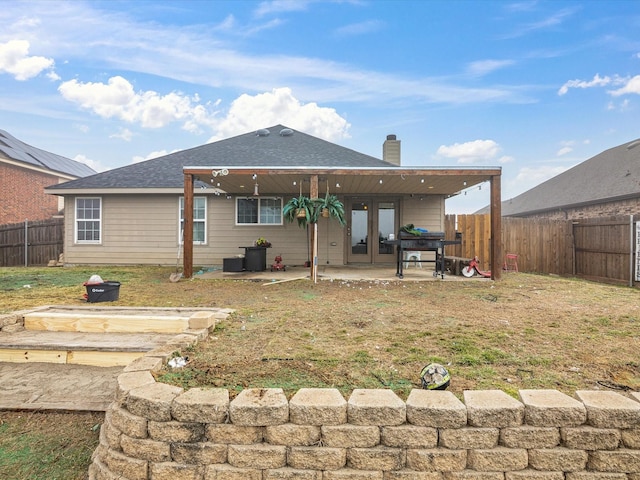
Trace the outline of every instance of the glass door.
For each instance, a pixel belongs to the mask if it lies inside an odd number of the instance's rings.
[[[378,201],[376,205],[377,227],[376,225],[377,235],[377,244],[374,253],[373,263],[390,263],[396,261],[395,252],[395,246],[386,244],[385,241],[389,239],[389,235],[395,236],[397,231],[396,216],[397,201]]]
[[[397,231],[397,217],[398,201],[394,199],[376,199],[356,197],[347,202],[348,206],[347,219],[348,223],[346,229],[348,251],[347,256],[347,263],[395,263],[395,250],[393,245],[388,245],[384,242],[389,239],[389,235]]]
[[[350,210],[350,214],[348,217],[348,224],[346,229],[348,237],[348,263],[371,263],[371,251],[369,231],[370,231],[370,202],[367,200],[353,199]]]

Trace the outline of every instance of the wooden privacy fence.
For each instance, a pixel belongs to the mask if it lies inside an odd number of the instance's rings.
[[[64,219],[58,218],[41,221],[27,222],[15,224],[0,225],[0,266],[24,266],[47,265],[50,260],[57,260],[63,251],[64,229]]]
[[[573,220],[555,220],[503,217],[501,234],[502,256],[500,263],[504,263],[504,256],[508,253],[517,254],[518,269],[523,272],[578,276],[603,281],[609,281],[633,285],[635,258],[634,217],[626,216]],[[466,258],[479,257],[482,269],[488,269],[490,258],[489,242],[490,232],[490,215],[445,215],[445,230],[446,238],[454,238],[455,231],[462,232],[462,245],[446,246],[446,255]]]

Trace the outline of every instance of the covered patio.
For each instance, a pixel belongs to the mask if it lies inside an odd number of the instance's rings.
[[[323,196],[325,187],[342,196],[365,195],[408,195],[415,196],[440,195],[447,198],[487,182],[490,184],[491,252],[490,264],[493,279],[500,279],[502,255],[500,251],[501,211],[501,169],[492,167],[459,169],[442,167],[429,169],[413,167],[381,168],[247,167],[219,167],[185,166],[183,170],[184,178],[184,234],[183,275],[187,278],[193,277],[193,212],[194,190],[198,182],[211,185],[224,195],[283,195],[298,196],[301,191],[311,198]],[[316,280],[322,273],[314,255],[309,271],[310,278]],[[312,229],[311,251],[317,251],[317,239]],[[395,267],[390,267],[387,273],[395,277]],[[354,269],[353,264],[343,265],[343,269]],[[272,272],[262,272],[267,275]]]

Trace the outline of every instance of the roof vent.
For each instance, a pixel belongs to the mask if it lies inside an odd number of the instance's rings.
[[[257,136],[264,137],[269,136],[270,132],[268,129],[258,129],[256,133]]]
[[[281,135],[279,136],[292,136],[294,132],[292,129],[288,128],[283,128],[285,129],[280,130],[279,134]]]

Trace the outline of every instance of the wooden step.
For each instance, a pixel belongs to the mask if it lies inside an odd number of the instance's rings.
[[[86,365],[106,367],[127,365],[137,358],[149,351],[162,346],[175,337],[175,334],[139,333],[132,334],[124,333],[94,333],[35,331],[24,330],[17,332],[0,334],[0,362],[26,363],[33,362],[39,362]]]
[[[26,330],[35,331],[82,332],[91,333],[103,332],[118,333],[180,333],[190,328],[207,328],[212,326],[223,314],[213,311],[186,310],[169,308],[165,309],[96,307],[80,308],[49,307],[42,309],[38,309],[24,314],[24,326]]]

